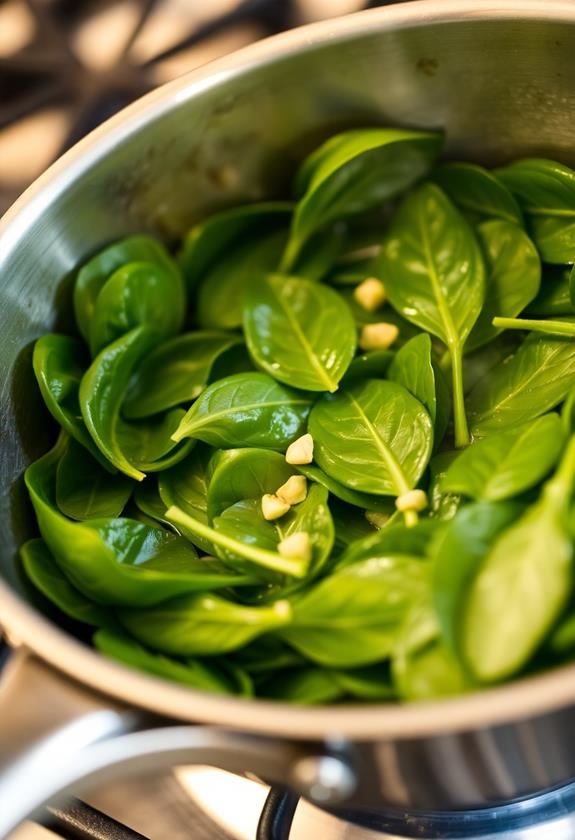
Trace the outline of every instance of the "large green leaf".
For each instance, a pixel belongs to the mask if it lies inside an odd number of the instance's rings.
[[[475,386],[467,398],[467,407],[473,436],[484,436],[500,429],[512,427],[542,415],[553,408],[565,398],[571,388],[575,374],[575,342],[569,338],[552,337],[542,334],[531,333],[526,338],[517,351],[486,374]]]
[[[465,344],[465,351],[474,349],[493,339],[501,330],[492,325],[492,320],[495,316],[516,317],[536,296],[540,286],[541,270],[540,260],[537,251],[530,238],[515,224],[500,220],[484,222],[478,229],[478,234],[483,247],[487,269],[487,282],[486,295],[483,308]]]
[[[421,476],[431,455],[432,437],[432,425],[428,413],[418,401],[402,387],[393,382],[374,380],[363,380],[337,394],[320,399],[310,413],[309,430],[315,441],[314,457],[317,463],[325,472],[347,487],[361,492],[397,496],[413,488]]]
[[[220,654],[235,650],[261,635],[289,624],[291,617],[290,604],[286,601],[277,602],[272,606],[245,607],[217,595],[184,595],[154,607],[137,609],[122,609],[119,613],[120,620],[134,637],[152,649],[179,656],[207,656]]]
[[[569,168],[550,160],[533,158],[518,161],[504,168],[496,170],[496,175],[517,198],[527,217],[529,230],[544,262],[552,263],[573,263],[575,251],[575,172]]]
[[[557,473],[545,486],[540,497],[517,522],[501,534],[487,555],[471,585],[465,607],[462,634],[462,648],[469,667],[478,679],[489,682],[503,679],[517,672],[529,661],[561,614],[572,591],[573,577],[573,544],[568,524],[575,473],[575,438],[572,438]]]
[[[296,599],[293,605],[293,617],[291,625],[280,633],[282,637],[311,660],[327,666],[346,667],[365,665],[380,661],[389,656],[405,613],[427,582],[427,567],[417,558],[399,555],[367,559],[337,571],[317,584],[307,593]]]
[[[335,391],[341,378],[352,360],[356,345],[356,329],[349,309],[336,292],[328,287],[303,279],[278,275],[268,275],[259,282],[252,283],[246,297],[244,316],[244,327],[248,349],[259,367],[281,382],[301,389],[315,391]]]
[[[26,483],[36,515],[40,532],[58,565],[72,584],[86,596],[101,604],[117,605],[126,604],[141,605],[157,603],[181,592],[209,590],[252,582],[250,578],[235,573],[213,558],[200,558],[188,541],[165,531],[127,518],[94,519],[83,522],[71,522],[57,510],[55,500],[55,479],[56,467],[65,447],[65,438],[61,438],[56,447],[28,468],[25,475]]]
[[[444,491],[461,494],[479,501],[495,501],[515,496],[536,485],[551,471],[561,454],[565,440],[562,424],[558,414],[551,413],[532,421],[497,432],[477,441],[459,455],[449,468],[442,482]]]
[[[463,395],[462,364],[462,348],[480,313],[485,295],[485,269],[480,249],[472,229],[440,189],[433,184],[426,184],[418,189],[405,200],[394,217],[383,244],[381,263],[381,272],[391,303],[402,316],[443,341],[450,353],[453,383],[453,407],[456,446],[466,445],[469,440]]]
[[[483,221],[494,218],[518,225],[523,225],[523,217],[516,199],[503,183],[491,172],[476,164],[461,162],[442,164],[432,172],[432,177],[450,198],[469,218],[472,222]]]
[[[294,263],[302,247],[312,234],[332,221],[348,217],[385,202],[413,184],[430,168],[442,145],[442,135],[387,128],[349,130],[331,138],[305,161],[297,178],[298,188],[303,194],[298,203],[292,225],[290,240],[284,259],[283,270],[289,270]]]
[[[194,332],[184,334],[163,343],[150,353],[136,370],[128,389],[123,407],[123,415],[128,418],[140,418],[160,413],[175,406],[193,402],[211,381],[212,370],[217,360],[230,349],[242,347],[243,342],[239,336],[218,332]]]
[[[309,397],[279,384],[265,373],[240,373],[224,378],[209,386],[190,408],[173,437],[177,442],[188,436],[218,447],[229,448],[237,446],[262,447],[284,451],[289,444],[303,433],[311,404]]]

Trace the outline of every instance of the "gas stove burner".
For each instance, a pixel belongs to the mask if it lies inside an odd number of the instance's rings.
[[[304,23],[402,0],[229,0],[0,0],[0,213],[8,207],[20,192],[66,149],[108,117],[154,87],[200,65],[259,39]]]

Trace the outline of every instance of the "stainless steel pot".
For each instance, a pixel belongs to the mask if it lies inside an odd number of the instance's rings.
[[[16,652],[0,685],[1,762],[6,766],[0,790],[0,837],[48,797],[101,774],[197,760],[279,781],[326,805],[345,803],[357,808],[452,809],[479,807],[524,796],[575,778],[575,666],[456,700],[425,705],[304,708],[210,696],[143,675],[108,661],[49,621],[26,601],[15,553],[32,526],[22,491],[22,470],[47,446],[48,426],[31,378],[31,342],[58,322],[70,271],[96,248],[128,232],[148,229],[170,240],[206,213],[224,205],[281,194],[295,162],[319,140],[343,126],[377,123],[446,129],[448,155],[491,163],[526,154],[549,154],[572,164],[575,159],[575,4],[553,0],[427,0],[391,7],[301,29],[261,43],[167,85],[133,105],[82,141],[24,194],[0,225],[1,528],[0,620]]]

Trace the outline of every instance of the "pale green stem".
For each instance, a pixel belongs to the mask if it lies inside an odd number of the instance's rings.
[[[309,565],[306,561],[295,558],[286,558],[277,553],[256,547],[231,538],[200,522],[187,514],[176,506],[171,506],[166,512],[165,517],[172,523],[183,528],[196,536],[201,537],[233,553],[253,562],[258,565],[285,574],[299,578],[305,577]]]
[[[452,363],[451,354],[448,348],[443,354],[439,360],[439,366],[443,373],[447,375],[451,372]]]
[[[553,335],[575,337],[575,322],[567,322],[548,320],[527,319],[496,317],[492,320],[493,326],[504,329],[519,330],[526,330],[540,332]]]
[[[278,271],[281,274],[288,274],[292,271],[300,252],[301,244],[298,240],[290,236],[287,244],[281,259]]]
[[[464,401],[462,359],[461,346],[453,344],[449,347],[452,365],[452,391],[455,439],[455,444],[456,448],[461,448],[469,445],[470,440]]]

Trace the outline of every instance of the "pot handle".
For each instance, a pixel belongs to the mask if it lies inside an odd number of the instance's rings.
[[[7,837],[18,825],[49,801],[99,781],[109,783],[131,771],[145,772],[182,764],[204,764],[239,773],[250,772],[272,783],[279,783],[321,804],[333,805],[346,800],[356,788],[355,773],[339,747],[337,754],[326,752],[325,745],[288,741],[199,725],[175,725],[117,704],[62,675],[25,649],[18,649],[5,667],[0,686],[0,840]]]

